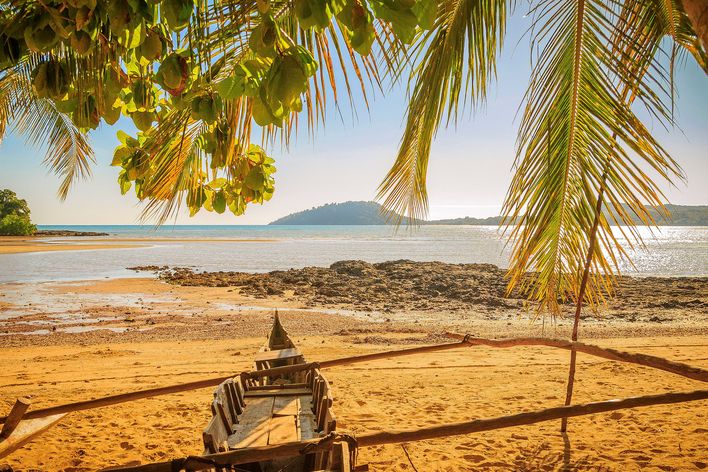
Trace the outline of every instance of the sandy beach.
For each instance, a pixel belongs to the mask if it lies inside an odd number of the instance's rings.
[[[49,241],[41,237],[28,237],[0,236],[0,254],[15,254],[41,252],[89,250],[117,249],[145,247],[145,244],[124,244],[118,241],[112,239],[108,242],[99,240],[89,240],[83,239],[88,243],[83,242],[65,241],[59,240]]]
[[[492,301],[443,309],[445,296],[427,310],[405,310],[406,302],[386,307],[371,303],[368,309],[306,296],[309,288],[295,284],[278,295],[262,295],[245,286],[206,286],[196,278],[169,282],[148,278],[37,284],[4,284],[0,307],[5,318],[0,339],[0,356],[7,361],[0,376],[0,396],[5,412],[17,396],[31,395],[36,408],[71,401],[239,372],[249,367],[268,330],[273,307],[279,307],[284,324],[310,361],[446,341],[440,333],[448,331],[494,337],[543,335],[566,337],[570,320],[535,322],[511,299],[505,306]],[[330,369],[327,375],[332,384],[339,429],[357,434],[374,431],[408,429],[562,405],[569,353],[543,348],[494,349],[477,347]],[[362,449],[358,461],[376,471],[561,470],[700,470],[708,466],[708,410],[705,401],[670,406],[658,406],[572,419],[567,437],[560,435],[557,421],[406,445],[410,461],[401,445]],[[202,452],[201,432],[210,417],[211,388],[72,414],[32,444],[2,460],[17,470],[87,471],[110,465],[156,461]],[[668,287],[682,283],[688,304],[676,292],[644,292],[644,301],[631,312],[619,306],[614,316],[591,316],[582,321],[581,338],[596,344],[655,355],[701,367],[708,367],[708,315],[705,308],[705,277],[691,281],[666,279],[636,282]],[[700,383],[659,371],[580,355],[575,401],[581,402],[701,388]],[[402,295],[403,290],[390,292],[392,300]],[[495,271],[489,267],[484,277],[492,277]],[[261,279],[264,291],[272,283]],[[667,309],[666,300],[679,301]]]

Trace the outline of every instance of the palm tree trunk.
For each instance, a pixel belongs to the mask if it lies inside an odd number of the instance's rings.
[[[596,206],[594,219],[589,240],[589,246],[584,266],[583,275],[577,299],[571,341],[578,341],[578,330],[581,312],[589,276],[592,259],[594,252],[602,207],[602,202],[605,188],[604,183],[604,178],[599,192]],[[571,354],[569,372],[566,395],[565,405],[571,405],[574,383],[574,379],[576,368],[576,361],[577,353],[575,349],[571,349]],[[567,417],[563,417],[561,425],[561,432],[565,432],[567,428]]]
[[[682,0],[683,7],[704,49],[708,50],[708,0]]]

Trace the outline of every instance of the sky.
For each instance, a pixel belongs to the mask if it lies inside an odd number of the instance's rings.
[[[303,130],[288,150],[278,146],[268,149],[277,166],[275,193],[271,201],[262,205],[250,205],[245,215],[237,217],[227,212],[221,215],[202,210],[192,219],[184,209],[174,222],[178,224],[264,224],[290,213],[333,202],[374,199],[377,187],[395,158],[402,133],[406,104],[405,85],[371,96],[369,112],[356,94],[357,114],[355,118],[345,103],[340,110],[343,120],[333,107],[329,109],[326,125],[318,128],[313,139]],[[457,125],[440,130],[432,147],[428,186],[431,219],[471,216],[482,217],[498,214],[511,179],[519,117],[517,111],[526,89],[531,68],[528,39],[523,34],[530,20],[517,12],[508,24],[508,33],[498,65],[498,75],[489,92],[485,105],[462,116]],[[141,205],[131,192],[121,197],[117,181],[119,168],[109,166],[117,142],[116,133],[119,129],[134,130],[129,120],[123,119],[113,127],[103,125],[90,137],[98,159],[90,179],[76,184],[64,202],[55,195],[60,181],[42,165],[44,150],[28,147],[20,136],[9,134],[0,147],[0,188],[9,188],[28,201],[35,224],[77,225],[82,224],[139,224]],[[646,122],[659,140],[684,169],[688,180],[674,187],[662,186],[670,203],[689,205],[708,205],[708,77],[689,59],[678,68],[675,76],[678,93],[676,113],[678,127],[667,131],[659,124]]]

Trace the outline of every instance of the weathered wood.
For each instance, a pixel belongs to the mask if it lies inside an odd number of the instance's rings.
[[[272,390],[293,389],[297,389],[308,388],[308,383],[293,383],[291,384],[274,384],[263,386],[255,386],[249,389],[249,391],[266,390]]]
[[[518,338],[502,340],[495,340],[469,337],[466,344],[499,347],[509,347],[527,345],[534,345],[556,347],[570,350],[574,344],[577,351],[603,358],[648,366],[704,382],[708,381],[708,371],[703,369],[648,355],[623,353],[623,352],[582,343],[573,343],[569,341],[544,338]],[[92,400],[81,401],[27,412],[25,418],[36,418],[49,415],[91,409],[146,398],[215,386],[233,376],[208,379],[104,397]],[[376,360],[458,348],[462,345],[459,342],[388,351],[358,356],[354,356],[315,363],[309,363],[286,366],[261,371],[245,372],[242,377],[246,379],[280,375],[287,373],[300,372],[316,368],[328,368]],[[447,334],[451,337],[462,340],[464,336],[456,334]],[[4,423],[8,417],[0,417],[0,422]]]
[[[67,414],[58,414],[42,418],[30,419],[23,419],[9,436],[0,442],[0,458],[4,457],[32,440],[47,429],[55,424],[63,418]]]
[[[207,426],[203,431],[202,436],[206,454],[219,452],[227,450],[227,442],[229,434],[225,428],[223,422],[219,416],[213,416]]]
[[[6,438],[8,438],[18,425],[27,411],[31,404],[31,400],[29,398],[21,397],[16,400],[0,432],[0,441]]]
[[[311,394],[310,390],[306,388],[301,388],[299,389],[280,389],[266,390],[262,389],[256,390],[250,390],[245,393],[245,398],[261,397],[272,396],[297,396],[307,394]]]
[[[299,409],[298,414],[298,440],[305,440],[314,438],[318,436],[316,429],[316,424],[315,415],[312,408],[312,396],[300,396],[298,404]]]
[[[300,409],[299,404],[299,396],[293,397],[275,397],[273,406],[272,415],[275,416],[286,416],[290,415],[297,416]]]
[[[448,337],[462,341],[469,345],[482,345],[491,347],[506,348],[520,346],[545,346],[571,350],[615,361],[631,363],[661,370],[703,382],[708,382],[708,370],[650,355],[626,352],[584,343],[558,339],[531,337],[527,338],[492,339],[469,337],[452,333],[445,333]],[[320,363],[320,367],[324,367],[324,363]]]
[[[262,351],[256,354],[255,358],[255,362],[267,362],[281,360],[285,360],[297,358],[302,357],[302,353],[299,349],[295,348],[288,348],[286,349],[281,349],[266,351]]]
[[[671,393],[619,399],[569,406],[563,406],[512,415],[424,428],[415,430],[371,433],[357,436],[358,447],[366,447],[386,444],[408,442],[460,435],[531,424],[568,417],[575,417],[624,409],[702,400],[708,399],[708,389],[699,391]],[[311,446],[310,452],[328,450],[333,446],[333,442],[320,442],[319,438],[307,441],[303,441],[238,450],[204,456],[218,465],[234,465],[299,455],[305,446]],[[184,458],[178,461],[171,461],[112,469],[121,472],[172,472],[174,464],[181,464],[183,468],[188,467],[190,471],[205,470],[212,466],[196,459]]]
[[[274,416],[270,419],[269,426],[269,431],[268,444],[279,444],[289,442],[297,441],[298,437],[296,424],[297,424],[296,416],[292,415],[285,415],[281,416]]]
[[[275,397],[263,397],[250,399],[244,412],[240,417],[240,423],[236,426],[233,434],[228,438],[229,448],[250,447],[268,444],[268,427],[272,414]]]

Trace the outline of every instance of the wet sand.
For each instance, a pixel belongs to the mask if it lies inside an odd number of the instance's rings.
[[[259,243],[276,241],[272,239],[252,239],[186,238],[163,238],[155,237],[137,238],[102,237],[84,236],[77,239],[66,239],[47,241],[47,237],[42,236],[34,237],[22,237],[0,236],[0,254],[11,254],[43,252],[114,249],[147,247],[154,243],[181,243],[185,242],[196,243]]]
[[[118,244],[112,240],[108,243],[97,243],[92,240],[82,238],[80,243],[75,243],[72,241],[49,241],[40,237],[14,237],[0,236],[0,254],[12,254],[42,252],[67,251],[94,250],[132,248],[146,247],[148,245],[142,244]],[[93,242],[89,245],[83,241]]]
[[[268,330],[273,307],[279,307],[284,324],[310,361],[447,341],[440,333],[448,331],[494,337],[541,335],[567,337],[571,321],[531,322],[528,314],[516,307],[478,305],[452,310],[358,309],[354,306],[308,303],[294,296],[294,291],[264,297],[233,286],[183,286],[147,278],[39,284],[7,284],[0,286],[0,360],[0,410],[7,411],[16,397],[31,394],[36,408],[83,399],[239,372],[249,367]],[[543,348],[496,349],[477,347],[330,369],[327,373],[332,385],[339,429],[355,433],[416,428],[562,405],[569,353]],[[571,420],[567,437],[558,433],[558,421],[444,439],[405,444],[411,463],[400,445],[362,449],[358,461],[374,471],[559,470],[700,470],[708,467],[708,401],[621,411]],[[31,445],[2,460],[17,470],[89,471],[103,466],[163,460],[202,452],[201,431],[210,417],[211,388],[72,414]],[[647,306],[636,307],[637,316],[592,316],[582,321],[580,338],[605,346],[655,355],[708,368],[708,320],[700,293],[698,303],[663,309],[658,294],[645,293]],[[703,384],[659,371],[580,355],[575,400],[580,402],[703,388]],[[670,314],[651,322],[653,310]]]

